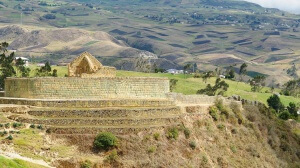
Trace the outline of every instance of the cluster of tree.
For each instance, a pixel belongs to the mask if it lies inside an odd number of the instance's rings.
[[[21,58],[17,59],[15,57],[15,53],[13,52],[9,53],[7,49],[9,44],[5,42],[1,42],[3,43],[0,43],[0,90],[4,90],[5,80],[6,78],[11,77],[29,77],[31,69],[27,67],[25,67],[25,63]],[[55,68],[51,74],[51,67],[48,61],[44,66],[37,70],[36,76],[52,76],[56,77],[57,75],[57,71]]]
[[[280,118],[284,120],[291,119],[297,119],[298,117],[298,113],[297,113],[299,108],[295,103],[291,102],[290,101],[289,106],[285,107],[281,101],[279,96],[276,94],[275,94],[271,96],[267,99],[267,102],[269,106],[274,112]]]
[[[56,77],[57,77],[57,70],[55,69],[53,69],[53,72],[51,66],[49,62],[45,62],[47,63],[45,65],[41,67],[36,69],[36,76],[43,77],[49,76]]]
[[[46,14],[42,17],[45,19],[56,19],[56,16],[53,14]],[[42,19],[42,18],[41,17],[41,19]]]
[[[300,95],[300,79],[296,80],[291,80],[287,82],[287,83],[283,85],[282,94],[286,95],[287,96],[294,96],[296,97]]]
[[[295,64],[293,64],[293,66],[291,68],[287,69],[287,74],[296,79],[297,77],[298,79],[297,69]]]
[[[256,92],[260,92],[265,85],[265,81],[266,77],[262,75],[259,75],[255,76],[251,81],[250,79],[251,91]]]
[[[202,89],[197,91],[197,94],[205,94],[211,96],[220,95],[224,95],[224,93],[228,90],[229,86],[225,81],[223,81],[219,78],[217,78],[215,82],[215,85],[213,86],[210,84],[207,85],[206,88]]]
[[[14,56],[14,52],[13,52],[9,54],[8,53],[7,51],[8,43],[4,42],[0,44],[0,53],[1,51],[0,60],[0,90],[3,90],[4,88],[4,82],[7,77],[11,77],[16,75],[16,72],[13,66]]]

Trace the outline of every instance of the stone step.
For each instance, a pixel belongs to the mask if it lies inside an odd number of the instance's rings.
[[[35,108],[28,111],[28,114],[34,116],[38,116],[50,118],[53,117],[59,117],[63,118],[70,117],[74,117],[72,118],[78,117],[82,118],[83,117],[112,118],[125,117],[153,117],[160,116],[173,115],[177,114],[178,115],[182,113],[180,107],[172,106],[168,107],[153,107],[135,108],[131,107],[131,108],[126,107],[104,108],[78,108],[74,109],[58,108]]]
[[[163,124],[159,125],[160,124],[152,125],[146,125],[126,126],[49,126],[47,130],[47,132],[53,135],[70,135],[68,136],[77,135],[95,135],[101,132],[111,132],[115,134],[121,134],[136,133],[142,131],[149,131],[155,129],[163,129],[163,128],[172,126],[176,125],[175,123],[167,125]]]
[[[97,99],[89,100],[67,100],[45,99],[33,99],[19,98],[15,98],[1,97],[0,100],[0,104],[8,104],[25,105],[41,107],[46,107],[65,108],[63,107],[70,108],[91,108],[112,107],[156,107],[175,106],[175,102],[171,100],[165,99],[101,99],[95,100]]]
[[[171,124],[177,121],[180,117],[180,115],[174,115],[158,117],[153,118],[155,117],[134,118],[130,117],[124,118],[74,118],[48,118],[38,117],[24,116],[18,115],[20,116],[10,116],[9,118],[17,121],[18,122],[33,124],[49,125],[56,126],[80,126],[84,125],[85,126],[125,126],[146,125],[166,125]]]

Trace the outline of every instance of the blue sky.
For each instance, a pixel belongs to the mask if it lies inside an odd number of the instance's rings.
[[[244,0],[251,2],[256,3],[264,7],[272,8],[276,8],[294,13],[300,14],[300,0]]]

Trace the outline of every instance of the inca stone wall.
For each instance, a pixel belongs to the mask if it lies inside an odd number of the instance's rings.
[[[5,84],[5,96],[8,97],[22,98],[43,99],[111,99],[134,98],[166,98],[166,95],[169,91],[169,80],[166,78],[145,78],[141,77],[137,78],[127,77],[103,78],[88,79],[75,77],[73,78],[10,78],[6,79]]]

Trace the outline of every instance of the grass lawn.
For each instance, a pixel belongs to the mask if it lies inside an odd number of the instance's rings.
[[[44,166],[39,165],[31,163],[18,159],[9,159],[4,157],[0,155],[0,167],[3,168],[43,168]]]

